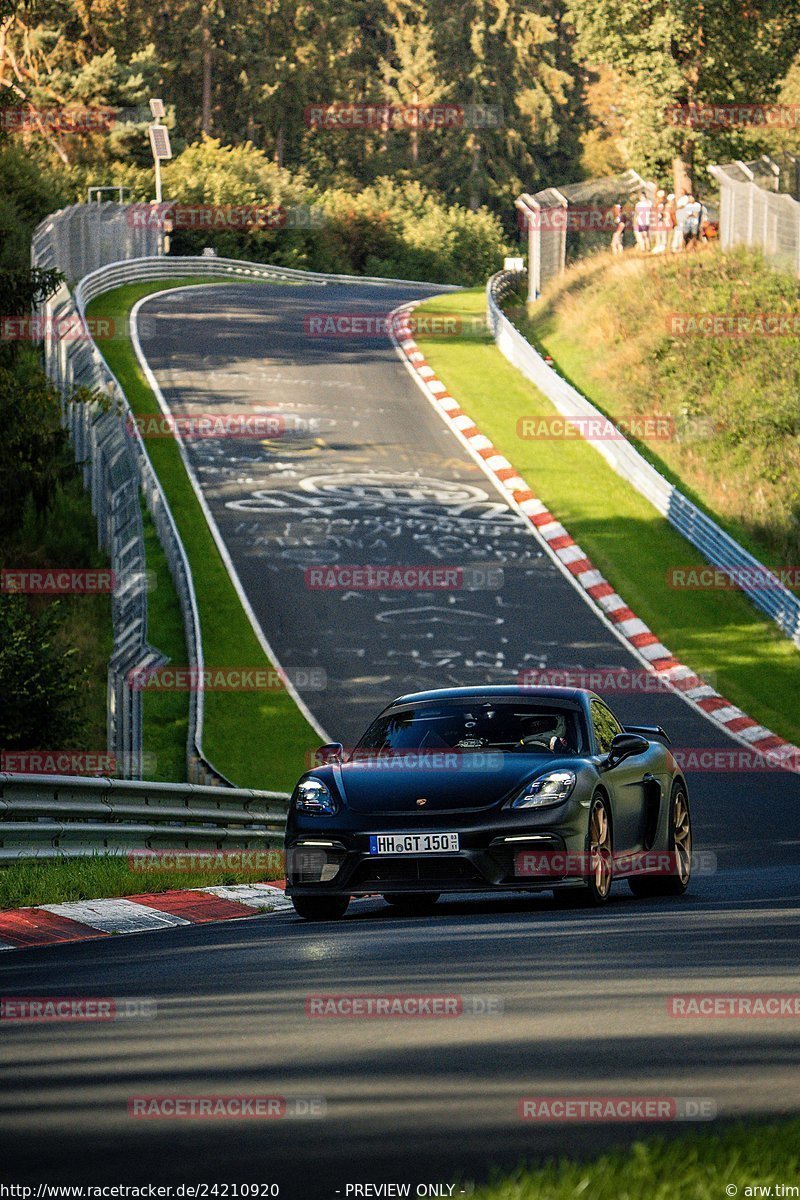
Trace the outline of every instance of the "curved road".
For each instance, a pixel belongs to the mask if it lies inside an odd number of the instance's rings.
[[[398,919],[381,902],[359,902],[339,925],[310,927],[286,913],[225,925],[1,956],[2,994],[149,996],[159,1005],[155,1020],[106,1026],[8,1027],[3,1031],[4,1088],[0,1105],[7,1179],[90,1182],[279,1181],[288,1200],[344,1195],[347,1183],[450,1183],[556,1153],[587,1153],[644,1133],[682,1131],[687,1125],[530,1124],[518,1120],[517,1105],[523,1095],[692,1097],[713,1103],[720,1118],[799,1109],[797,1020],[679,1020],[667,1015],[667,997],[676,991],[797,992],[799,777],[779,773],[690,776],[697,846],[717,852],[719,871],[696,879],[688,896],[676,901],[635,902],[621,883],[614,903],[601,913],[563,911],[549,897],[443,902],[431,919]],[[326,313],[378,316],[417,293],[411,290],[362,286],[227,285],[152,297],[139,315],[143,347],[173,414],[265,412],[279,414],[284,433],[272,442],[195,441],[187,445],[190,461],[252,609],[316,719],[330,736],[349,743],[380,704],[404,691],[450,683],[513,682],[524,667],[638,667],[626,649],[592,613],[431,408],[383,336],[319,337],[313,320]],[[125,1116],[131,1095],[217,1092],[325,1097],[326,1117],[265,1122],[138,1122]],[[308,995],[358,991],[451,993],[495,998],[492,1014],[444,1020],[312,1020],[304,1009]],[[308,567],[335,564],[469,566],[474,586],[429,593],[324,591],[307,586]],[[623,719],[664,723],[679,747],[731,747],[734,743],[676,697],[609,697]]]

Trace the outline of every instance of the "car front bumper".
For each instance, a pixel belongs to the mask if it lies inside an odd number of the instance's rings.
[[[506,820],[464,828],[451,819],[439,821],[429,831],[416,822],[394,819],[384,827],[348,831],[335,827],[290,829],[286,841],[287,894],[292,895],[366,895],[385,892],[408,893],[539,890],[578,885],[582,882],[557,861],[586,850],[586,817],[583,805],[565,805],[558,826],[531,827],[530,815],[506,814]],[[425,854],[371,855],[369,845],[371,834],[390,832],[395,834],[445,831],[459,833],[460,850]],[[551,855],[555,857],[557,870],[549,871]],[[540,821],[544,814],[535,814]]]

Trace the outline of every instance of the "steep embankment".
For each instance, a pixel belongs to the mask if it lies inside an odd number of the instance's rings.
[[[655,258],[597,256],[575,266],[526,315],[514,314],[530,339],[552,356],[559,370],[613,419],[637,428],[637,419],[661,413],[669,417],[669,435],[637,442],[651,460],[762,558],[777,566],[800,564],[800,285],[794,277],[774,271],[753,253],[723,254],[711,246],[697,253]]]

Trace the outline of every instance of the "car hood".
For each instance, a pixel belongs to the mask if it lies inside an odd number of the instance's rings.
[[[488,809],[510,798],[530,780],[557,768],[577,769],[578,760],[554,755],[496,751],[462,756],[442,754],[427,756],[420,754],[386,759],[346,762],[335,767],[335,779],[346,805],[351,811],[377,813],[415,813],[421,817],[434,812]]]

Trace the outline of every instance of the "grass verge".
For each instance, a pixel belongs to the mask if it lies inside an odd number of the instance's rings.
[[[551,403],[502,356],[487,332],[416,338],[429,362],[459,403],[569,531],[632,608],[678,658],[709,679],[726,696],[754,718],[793,742],[800,738],[800,657],[796,648],[738,592],[679,591],[667,586],[667,572],[672,566],[703,566],[705,560],[626,482],[614,472],[590,444],[582,440],[522,440],[517,435],[517,419],[522,416],[547,417],[556,412]],[[463,319],[462,330],[472,331],[485,308],[484,291],[476,289],[427,301],[421,312],[459,314]]]
[[[173,691],[143,693],[143,743],[145,750],[143,778],[165,782],[182,782],[186,780],[186,747],[189,718],[189,693]],[[147,568],[155,578],[155,587],[148,593],[148,640],[174,663],[186,662],[186,646],[180,604],[165,555],[158,538],[154,523],[144,508],[144,534]]]
[[[126,855],[98,855],[82,858],[65,858],[46,860],[19,860],[0,870],[0,909],[160,892],[177,889],[259,882],[284,878],[280,855],[277,850],[267,866],[251,870],[216,869],[191,871],[158,869],[145,870],[132,867]]]
[[[761,560],[776,568],[800,562],[800,328],[795,317],[800,299],[800,283],[789,274],[777,272],[755,252],[722,253],[715,244],[696,253],[656,258],[599,254],[577,263],[548,288],[542,300],[508,314],[532,343],[552,357],[560,372],[610,418],[635,429],[637,419],[656,413],[668,417],[667,436],[635,443],[642,454]],[[767,318],[779,333],[730,336],[726,322],[734,313],[744,329],[758,317]],[[709,328],[710,317],[718,318],[720,333]]]
[[[776,1185],[796,1185],[800,1169],[800,1119],[769,1123],[738,1125],[719,1133],[693,1133],[670,1141],[663,1139],[635,1143],[630,1150],[612,1151],[589,1163],[563,1161],[532,1169],[523,1168],[474,1191],[474,1200],[574,1200],[579,1197],[595,1200],[713,1200],[736,1194],[740,1197],[781,1194]]]
[[[203,750],[214,766],[239,786],[290,791],[303,769],[305,753],[320,740],[284,689],[267,692],[206,692]],[[148,452],[169,503],[193,571],[206,663],[216,668],[228,667],[261,669],[271,667],[243,610],[192,487],[174,439],[154,439],[148,443]],[[136,416],[160,414],[159,406],[139,367],[129,338],[123,337],[102,343],[104,356],[119,381]],[[88,316],[114,320],[114,329],[126,328],[131,308],[138,299],[169,287],[197,285],[197,279],[128,285],[98,298],[89,307]]]

